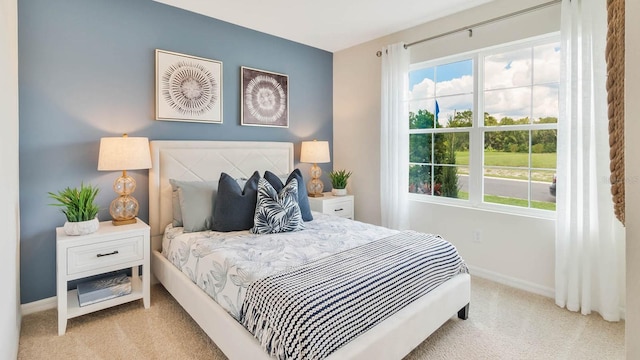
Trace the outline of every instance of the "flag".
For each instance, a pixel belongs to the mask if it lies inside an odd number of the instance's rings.
[[[439,106],[437,100],[435,102],[435,121],[437,124],[439,111]]]

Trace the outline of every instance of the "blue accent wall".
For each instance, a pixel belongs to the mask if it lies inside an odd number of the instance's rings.
[[[108,205],[116,195],[110,187],[118,172],[97,172],[99,138],[124,134],[160,139],[289,141],[295,143],[297,162],[300,141],[314,139],[332,141],[332,54],[324,51],[148,0],[19,0],[19,50],[20,122],[21,302],[26,303],[56,295],[55,228],[63,225],[65,216],[49,204],[47,192],[56,192],[68,186],[79,186],[82,181],[99,186],[100,219],[109,220]],[[223,124],[206,124],[154,120],[155,49],[161,49],[223,61]],[[289,75],[289,111],[290,125],[289,129],[240,126],[240,66],[246,66]],[[148,171],[129,171],[138,183],[134,194],[140,204],[140,218],[148,221]],[[308,174],[309,164],[299,164],[303,174]],[[331,163],[320,165],[325,172],[331,170]]]

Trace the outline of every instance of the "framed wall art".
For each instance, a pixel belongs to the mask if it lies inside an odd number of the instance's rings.
[[[247,67],[241,67],[241,125],[254,126],[264,126],[289,128],[289,108],[288,77],[287,75],[255,69]]]
[[[190,122],[223,123],[222,90],[222,62],[163,50],[156,49],[156,120],[183,121]]]

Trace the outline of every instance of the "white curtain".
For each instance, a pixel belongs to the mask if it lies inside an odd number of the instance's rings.
[[[405,229],[409,228],[408,193],[409,129],[407,96],[408,92],[409,50],[405,49],[402,43],[385,46],[382,53],[381,106],[381,171],[380,175],[381,217],[383,226],[395,229]]]
[[[598,311],[605,320],[618,321],[620,316],[624,269],[624,228],[615,218],[610,190],[610,184],[605,51],[607,26],[606,0],[563,0],[561,10],[561,50],[562,56],[560,90],[560,118],[558,126],[556,258],[556,305],[587,315],[592,311]]]

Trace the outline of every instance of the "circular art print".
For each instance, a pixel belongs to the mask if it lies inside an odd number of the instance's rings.
[[[158,119],[163,119],[195,121],[222,122],[221,109],[221,64],[215,61],[178,54],[158,51],[157,56],[157,88]]]
[[[288,76],[244,67],[242,67],[242,125],[256,125],[269,126],[288,127]]]

